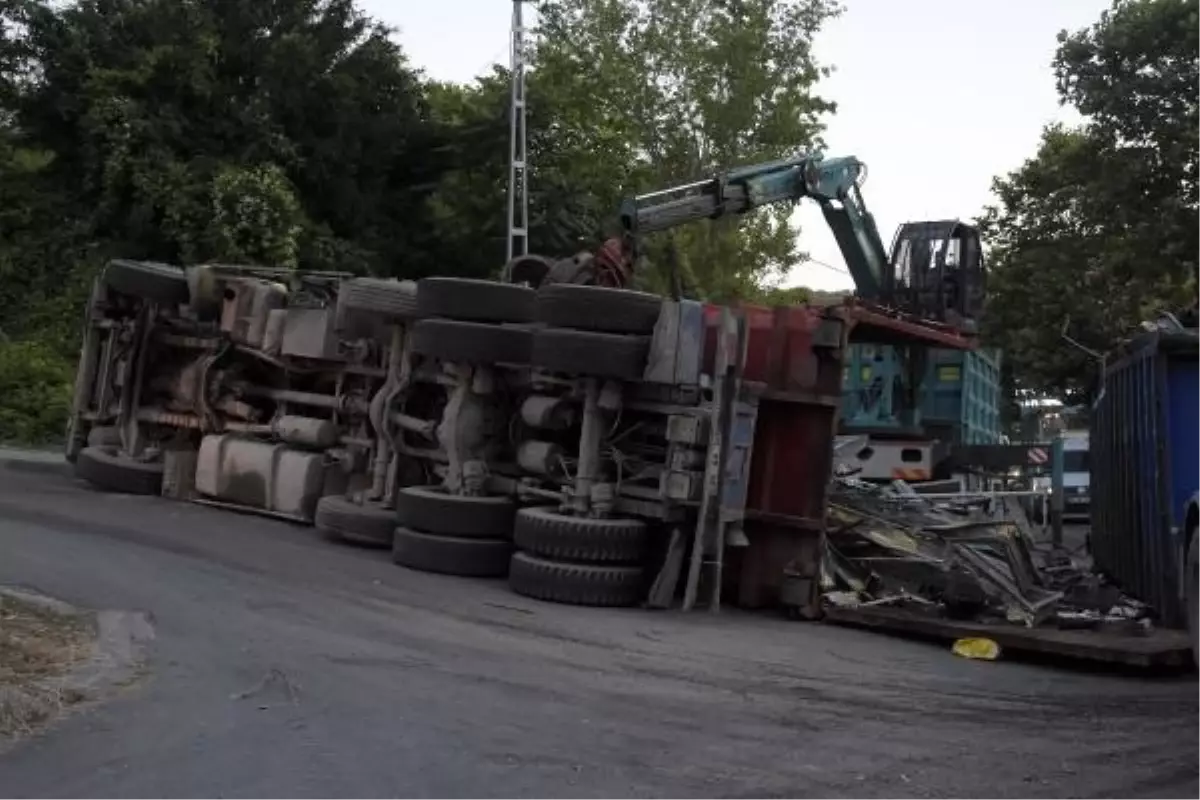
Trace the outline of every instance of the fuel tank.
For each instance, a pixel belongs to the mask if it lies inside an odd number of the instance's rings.
[[[254,509],[310,521],[325,484],[324,454],[295,449],[283,444],[255,440],[233,434],[207,435],[201,441],[195,471],[195,488],[197,493],[205,497]]]
[[[287,288],[281,284],[254,279],[237,279],[226,282],[224,290],[224,300],[220,322],[221,328],[234,341],[253,348],[261,348],[266,334],[270,312],[284,307],[287,299]]]

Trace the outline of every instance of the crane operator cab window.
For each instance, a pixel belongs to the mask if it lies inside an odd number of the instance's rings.
[[[892,263],[896,301],[902,309],[919,315],[949,322],[968,323],[977,319],[982,309],[984,293],[984,268],[978,229],[955,220],[949,221],[909,223],[902,225],[893,244]]]

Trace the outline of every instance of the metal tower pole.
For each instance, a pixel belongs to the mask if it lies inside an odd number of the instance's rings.
[[[526,79],[524,30],[522,6],[526,0],[513,0],[510,62],[511,78],[510,125],[510,165],[508,185],[508,212],[506,260],[528,253],[528,180],[527,176],[525,87]]]

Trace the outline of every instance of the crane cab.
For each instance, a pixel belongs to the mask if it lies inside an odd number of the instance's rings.
[[[908,222],[899,227],[891,250],[892,292],[896,303],[901,309],[920,316],[972,327],[982,312],[986,285],[986,273],[978,228],[958,220]]]

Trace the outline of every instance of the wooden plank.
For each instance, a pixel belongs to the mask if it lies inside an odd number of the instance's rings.
[[[1186,632],[1159,628],[1144,636],[1041,627],[1033,628],[997,623],[951,620],[900,609],[877,607],[827,608],[824,619],[831,623],[950,641],[965,637],[984,637],[992,639],[1004,649],[1016,652],[1038,653],[1085,661],[1141,667],[1185,667],[1190,661],[1190,642]]]
[[[659,573],[649,593],[647,607],[655,609],[669,609],[673,603],[675,592],[682,569],[686,552],[687,543],[683,531],[677,526],[673,526],[667,553]]]

